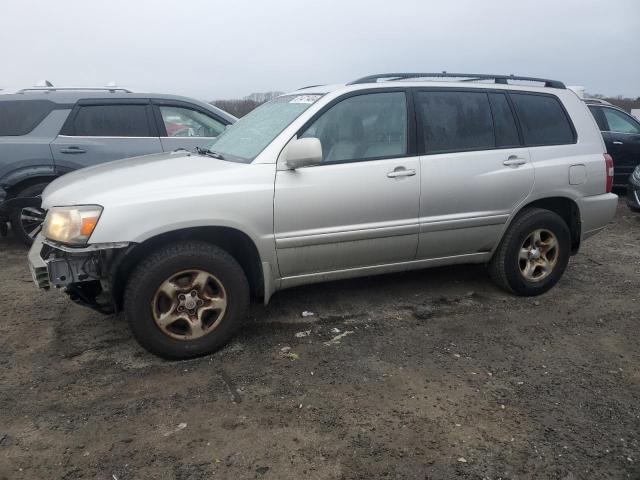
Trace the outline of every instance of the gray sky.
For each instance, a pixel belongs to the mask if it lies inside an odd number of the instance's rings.
[[[181,94],[206,100],[241,97],[255,91],[290,90],[310,84],[345,82],[367,74],[394,71],[456,71],[479,73],[511,73],[559,79],[570,85],[586,85],[587,92],[640,97],[640,0],[446,0],[442,1],[394,0],[338,1],[262,0],[127,0],[2,0],[0,7],[0,87],[23,87],[45,78],[57,85],[103,85],[110,81],[139,90]]]

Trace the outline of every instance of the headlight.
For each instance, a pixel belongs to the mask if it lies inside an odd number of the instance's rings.
[[[66,244],[79,245],[85,245],[88,241],[96,226],[102,211],[102,207],[97,205],[86,205],[82,206],[54,207],[49,210],[46,217],[43,230],[46,238]]]

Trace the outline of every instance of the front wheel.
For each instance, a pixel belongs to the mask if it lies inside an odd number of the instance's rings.
[[[546,292],[556,284],[564,272],[568,263],[571,247],[571,234],[565,221],[557,214],[548,210],[532,208],[524,211],[516,217],[503,238],[489,265],[489,272],[493,280],[501,287],[515,294],[525,296],[534,296]]]
[[[125,316],[137,341],[149,351],[164,358],[175,359],[191,358],[211,353],[225,345],[237,331],[246,313],[249,303],[249,286],[243,270],[233,257],[219,247],[203,242],[180,242],[162,248],[149,256],[137,266],[127,282],[124,303]]]

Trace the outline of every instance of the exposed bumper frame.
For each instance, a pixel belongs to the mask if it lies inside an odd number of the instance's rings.
[[[29,267],[35,284],[40,288],[44,289],[55,288],[64,290],[74,302],[90,307],[103,313],[113,313],[116,309],[112,294],[112,281],[116,265],[130,244],[126,242],[103,244],[94,244],[79,248],[69,247],[46,239],[40,234],[36,238],[28,254]]]

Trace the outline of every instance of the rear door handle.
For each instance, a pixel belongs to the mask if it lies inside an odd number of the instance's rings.
[[[620,141],[613,141],[612,143],[615,145],[623,145],[624,143]]]
[[[390,178],[406,177],[410,176],[414,176],[416,173],[415,169],[406,169],[403,167],[395,167],[397,168],[392,171],[387,173],[387,177]]]
[[[527,163],[527,160],[523,158],[513,155],[508,157],[508,159],[503,162],[503,165],[511,167],[518,167]]]
[[[79,147],[72,146],[70,147],[61,149],[60,151],[61,153],[70,154],[78,154],[85,153],[87,152],[83,149],[79,148]]]

